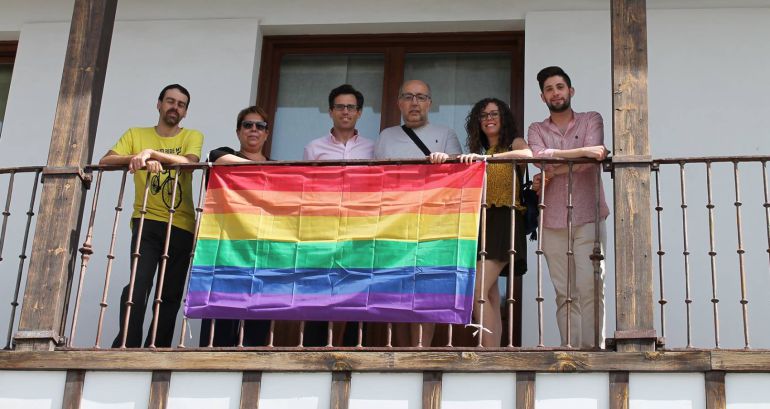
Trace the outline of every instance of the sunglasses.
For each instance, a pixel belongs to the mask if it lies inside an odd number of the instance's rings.
[[[247,121],[245,120],[241,122],[241,127],[247,129],[252,129],[252,127],[256,127],[256,129],[262,131],[266,131],[268,128],[268,123],[264,121]]]

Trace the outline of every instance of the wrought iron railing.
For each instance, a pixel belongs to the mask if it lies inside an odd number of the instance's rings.
[[[751,314],[748,305],[753,291],[766,291],[770,281],[768,260],[760,264],[756,253],[770,253],[770,207],[767,190],[767,163],[769,156],[653,159],[650,163],[654,178],[653,195],[649,210],[653,217],[653,246],[658,304],[656,330],[666,348],[763,348],[770,345],[763,319],[758,319],[770,309],[761,295]],[[66,308],[61,332],[62,348],[106,348],[104,338],[108,327],[123,327],[119,347],[126,347],[125,330],[131,309],[130,297],[124,322],[116,323],[117,311],[111,312],[117,297],[110,292],[116,262],[130,265],[130,274],[119,281],[133,282],[139,255],[137,242],[128,263],[120,260],[121,249],[127,249],[124,210],[128,173],[126,168],[113,166],[94,166],[84,169],[93,175],[82,233],[83,240],[71,282],[73,303]],[[580,346],[553,340],[555,323],[547,301],[551,299],[542,243],[545,233],[541,219],[539,242],[529,244],[530,274],[517,281],[514,272],[516,249],[510,249],[509,279],[505,283],[500,307],[505,321],[502,348],[511,350],[532,349],[574,349]],[[6,348],[11,348],[20,300],[28,241],[34,226],[34,209],[42,167],[0,169],[0,181],[8,183],[0,239],[0,277],[4,277],[2,299],[8,300]],[[432,345],[423,340],[424,325],[386,324],[347,323],[348,339],[341,345],[343,325],[328,323],[323,342],[312,346],[323,348],[463,348],[481,349],[484,331],[473,337],[462,326],[438,325]],[[239,321],[237,341],[230,348],[307,348],[305,323],[270,322],[266,341],[258,346],[243,341],[247,325]],[[175,348],[194,348],[193,334],[205,329],[209,335],[197,341],[200,348],[221,348],[213,341],[217,320],[202,323],[178,316]],[[197,187],[196,232],[205,196],[205,180],[202,176],[209,164],[177,165],[176,170],[193,172]],[[607,287],[612,289],[613,245],[602,253],[597,228],[592,262],[597,266],[607,256]],[[149,348],[155,348],[161,292],[156,292],[149,314]],[[168,227],[155,287],[164,286],[170,231]],[[19,264],[13,266],[2,258],[10,242],[20,243]],[[568,161],[534,159],[514,161],[518,164],[542,165],[565,162],[570,168],[587,160]],[[572,170],[567,176],[569,197],[566,209],[568,224],[567,234],[572,237]],[[722,213],[728,190],[735,223],[730,233],[725,227],[726,218]],[[735,244],[735,264],[719,260],[728,239]],[[742,189],[739,169],[755,171],[749,176],[750,187],[762,183],[762,189]],[[570,285],[566,301],[568,333],[574,329],[569,310],[575,308]],[[361,166],[386,163],[426,163],[422,161],[354,161],[348,165]],[[696,215],[690,207],[694,197],[703,197],[704,211]],[[633,232],[616,232],[615,243],[633,240]],[[483,295],[476,303],[477,309],[490,308],[490,301]],[[612,291],[608,291],[607,312],[612,329]],[[705,305],[709,305],[711,329],[704,330]],[[595,320],[596,344],[601,344],[599,320]],[[546,208],[542,190],[539,213],[556,210]],[[752,344],[749,321],[759,328]],[[308,162],[270,162],[269,166],[281,166]],[[21,205],[26,209],[26,218],[15,217]],[[511,178],[518,180],[520,169],[513,165]],[[665,210],[674,203],[681,208],[676,214]],[[28,187],[21,198],[18,186],[23,181]],[[604,162],[604,171],[612,171],[612,159]],[[171,188],[171,201],[177,197],[176,181]],[[569,246],[564,257],[569,261],[575,254]],[[527,340],[518,343],[519,330],[527,334]],[[730,299],[733,308],[720,308],[720,295],[723,305]],[[743,204],[754,203],[748,217]],[[521,320],[517,314],[519,308],[527,311]],[[569,266],[569,283],[576,271]],[[340,164],[331,162],[313,164],[319,166]],[[609,186],[610,179],[604,174],[604,185]],[[488,206],[482,205],[482,222]],[[483,267],[476,272],[486,279]],[[612,227],[612,210],[607,224]],[[603,174],[596,169],[600,183]],[[682,258],[672,256],[681,250]],[[485,322],[474,322],[483,329]],[[729,279],[721,271],[730,271]],[[144,197],[150,187],[147,182]]]

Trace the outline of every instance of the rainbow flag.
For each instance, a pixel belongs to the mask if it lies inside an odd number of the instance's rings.
[[[295,320],[469,323],[471,318],[481,195],[486,163],[458,164],[434,165],[334,166],[288,166],[262,165],[212,168],[192,268],[185,313],[190,318],[270,319]]]

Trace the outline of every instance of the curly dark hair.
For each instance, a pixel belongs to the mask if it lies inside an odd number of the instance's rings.
[[[508,104],[497,98],[484,98],[476,103],[471,110],[466,118],[466,123],[465,128],[468,136],[466,143],[470,153],[481,153],[490,147],[488,139],[481,127],[480,114],[486,107],[490,103],[495,103],[498,107],[500,114],[500,134],[498,146],[505,149],[509,149],[517,135],[515,120]]]

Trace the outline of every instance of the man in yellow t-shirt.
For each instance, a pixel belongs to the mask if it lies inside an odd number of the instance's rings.
[[[163,168],[172,165],[199,162],[203,140],[203,136],[199,131],[181,128],[179,124],[186,115],[190,99],[190,93],[180,84],[172,84],[165,87],[159,95],[157,105],[159,119],[156,126],[144,128],[129,128],[100,161],[99,165],[127,165],[134,176],[135,194],[131,226],[132,230],[131,253],[135,250],[137,242],[140,242],[133,287],[129,284],[123,290],[121,297],[120,330],[113,343],[113,348],[121,347],[125,336],[125,347],[141,347],[145,312],[152,287],[154,276],[164,251],[168,222],[174,209],[168,248],[168,256],[162,287],[157,330],[154,347],[171,347],[177,312],[180,306],[192,249],[195,219],[192,196],[192,172]],[[146,193],[146,212],[140,239],[139,222]],[[153,345],[149,332],[144,347]],[[132,307],[128,310],[129,293]]]

